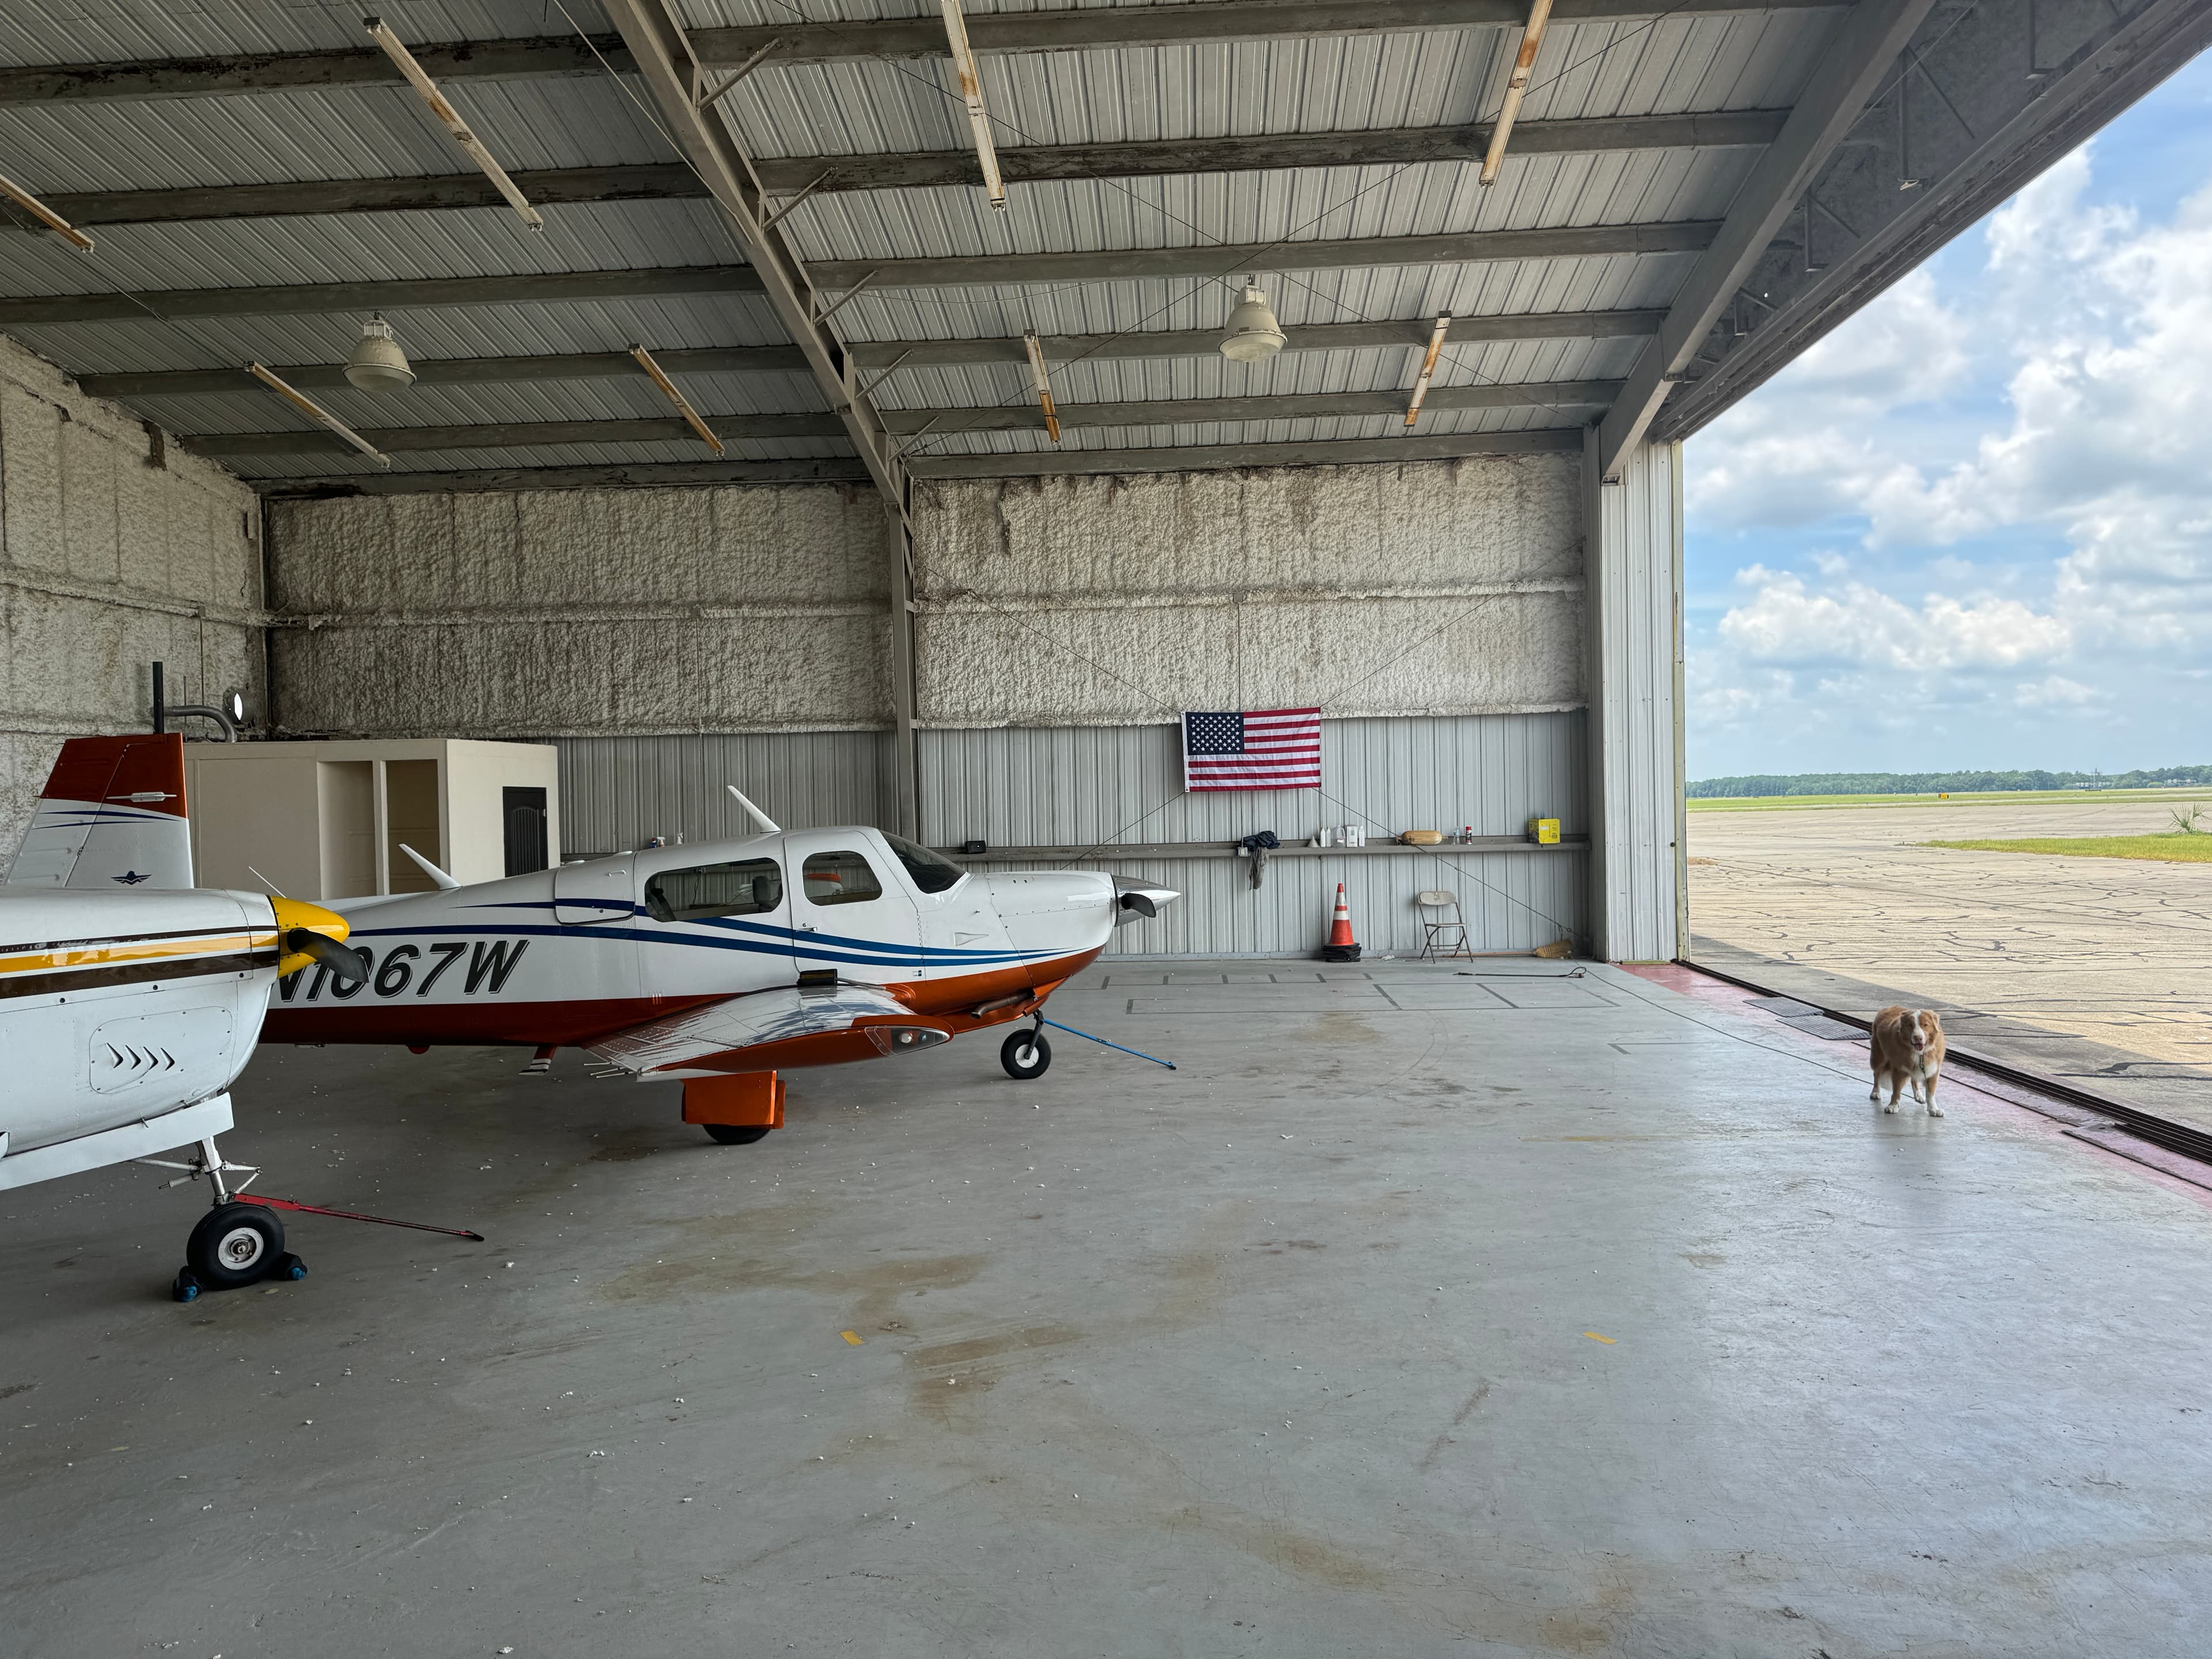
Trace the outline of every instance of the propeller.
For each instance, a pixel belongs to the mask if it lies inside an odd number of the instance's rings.
[[[294,927],[285,933],[283,945],[287,955],[305,955],[329,970],[336,979],[350,983],[365,981],[369,973],[362,954],[325,935],[305,927]]]
[[[1158,908],[1154,901],[1144,893],[1132,890],[1121,893],[1118,898],[1119,907],[1149,919],[1158,917]]]

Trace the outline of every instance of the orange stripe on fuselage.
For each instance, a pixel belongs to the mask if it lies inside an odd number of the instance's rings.
[[[236,953],[273,946],[278,942],[275,932],[240,932],[231,934],[182,940],[74,945],[64,949],[0,957],[0,975],[43,972],[90,966]]]

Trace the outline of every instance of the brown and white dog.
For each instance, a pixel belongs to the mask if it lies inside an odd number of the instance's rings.
[[[1924,1102],[1929,1116],[1944,1115],[1936,1103],[1936,1089],[1947,1048],[1939,1016],[1934,1010],[1890,1006],[1881,1011],[1873,1022],[1870,1048],[1873,1084],[1869,1101],[1879,1100],[1885,1081],[1891,1090],[1885,1112],[1898,1112],[1899,1093],[1909,1081],[1915,1102]]]

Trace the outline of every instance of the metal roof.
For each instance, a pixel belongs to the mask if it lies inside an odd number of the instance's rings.
[[[376,52],[348,7],[109,0],[27,9],[0,27],[0,171],[58,207],[75,204],[99,245],[89,257],[29,229],[0,229],[0,327],[82,376],[202,370],[191,384],[117,395],[255,480],[374,475],[374,465],[335,441],[246,453],[223,440],[313,428],[236,369],[342,362],[369,305],[383,305],[411,357],[469,374],[374,396],[319,382],[314,395],[343,421],[456,446],[392,452],[393,473],[678,465],[713,459],[693,440],[566,439],[547,425],[667,421],[674,413],[647,379],[607,368],[608,354],[799,345],[785,361],[678,372],[687,396],[709,419],[787,419],[788,433],[727,440],[731,464],[866,457],[824,418],[878,410],[934,475],[966,456],[1004,456],[1381,441],[1406,432],[1402,419],[1370,412],[1249,419],[1249,402],[1405,392],[1431,318],[1455,318],[1436,392],[1519,387],[1510,405],[1425,409],[1422,439],[1578,428],[1595,416],[1589,385],[1649,380],[1658,351],[1684,361],[1668,385],[1731,362],[1793,348],[1771,319],[1776,284],[1838,288],[1798,235],[1774,231],[1756,289],[1739,282],[1703,344],[1579,315],[1686,313],[1707,269],[1802,134],[1784,114],[1826,91],[1883,7],[1913,12],[1912,0],[1559,1],[1496,185],[1479,185],[1480,158],[1521,42],[1519,0],[966,0],[1009,204],[994,214],[974,183],[896,183],[896,169],[933,156],[937,179],[973,174],[974,145],[934,0],[506,0],[391,4],[384,14],[507,171],[543,192],[544,229],[526,228]],[[1404,343],[1292,349],[1264,364],[1236,364],[1169,337],[1220,330],[1246,278],[1257,277],[1286,329],[1396,323]],[[2069,76],[2134,29],[2171,58],[2211,0],[2039,0],[2038,27],[2078,46]],[[1970,30],[1923,0],[1902,28],[1929,84],[1961,111],[1973,92],[1937,79],[1947,50],[1991,54],[2027,0],[1984,0]],[[669,106],[632,51],[639,16],[672,21],[708,79],[766,56],[704,112]],[[1030,408],[1030,379],[1011,342],[1043,336],[1066,428],[957,429],[967,411]],[[744,216],[710,198],[694,121],[783,181]],[[1596,229],[1613,239],[1599,249],[1468,244],[1442,258],[1383,240]],[[771,216],[811,308],[796,319],[757,255]],[[1925,200],[1838,211],[1808,191],[1805,214],[1909,224]],[[1171,274],[1083,263],[1146,250],[1187,250]],[[1860,64],[1860,172],[1886,97]],[[1481,338],[1480,319],[1544,316],[1542,337]],[[995,362],[928,362],[932,345],[990,340]],[[1622,246],[1638,226],[1682,232],[1668,252]],[[99,313],[58,319],[32,302],[68,295]],[[587,296],[529,280],[607,272]],[[1844,261],[1893,258],[1863,226]],[[840,385],[821,372],[822,351],[866,367]],[[522,426],[540,428],[527,444],[463,443]],[[1838,179],[1839,126],[1814,168]],[[1800,344],[1830,322],[1808,301]],[[986,261],[955,272],[909,261]]]

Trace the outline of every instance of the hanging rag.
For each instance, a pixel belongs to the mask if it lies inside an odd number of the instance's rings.
[[[1261,830],[1243,837],[1240,844],[1251,859],[1250,885],[1256,890],[1262,885],[1265,867],[1269,852],[1281,845],[1279,837],[1271,830]]]

